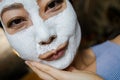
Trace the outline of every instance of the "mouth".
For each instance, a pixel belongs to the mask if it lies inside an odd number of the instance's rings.
[[[39,59],[49,61],[51,61],[59,59],[64,55],[68,46],[68,42],[66,42],[64,43],[59,46],[58,47],[57,49],[49,51],[41,55],[39,55]]]

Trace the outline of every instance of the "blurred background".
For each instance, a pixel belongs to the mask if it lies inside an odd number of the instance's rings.
[[[82,39],[80,47],[80,50],[83,49],[87,48],[94,45],[98,44],[112,38],[111,34],[120,30],[120,0],[73,0],[72,2],[76,12],[78,16],[78,19],[81,25],[82,33]],[[0,27],[0,80],[41,80],[24,64],[24,60],[23,60],[16,55],[13,51],[6,39],[6,38],[2,29]]]

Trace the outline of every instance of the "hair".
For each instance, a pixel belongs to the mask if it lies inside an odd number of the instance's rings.
[[[4,28],[3,27],[1,23],[0,21],[0,28]]]
[[[120,22],[120,10],[117,8],[113,6],[110,6],[108,9],[107,13],[107,17],[110,24],[110,25],[114,27],[113,32],[112,30],[110,34],[112,34],[109,36],[109,39],[112,39],[119,35],[120,35],[120,26],[119,28]]]
[[[120,35],[120,30],[116,30],[116,31],[111,32],[109,37],[107,38],[110,40],[114,39],[116,36]]]
[[[74,2],[72,0],[68,0],[72,3]]]

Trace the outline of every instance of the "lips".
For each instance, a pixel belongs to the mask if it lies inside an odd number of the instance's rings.
[[[50,61],[56,60],[60,58],[64,55],[68,45],[68,42],[66,42],[64,43],[59,46],[58,47],[56,50],[52,50],[45,53],[41,55],[39,55],[39,59],[43,60]]]

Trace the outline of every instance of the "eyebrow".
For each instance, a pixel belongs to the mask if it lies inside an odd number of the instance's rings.
[[[20,3],[15,3],[13,4],[8,6],[4,8],[3,9],[1,12],[1,17],[3,14],[4,13],[7,11],[17,9],[23,8],[23,5]]]

